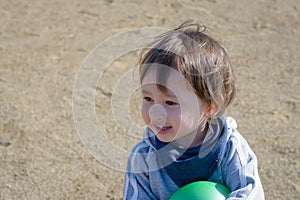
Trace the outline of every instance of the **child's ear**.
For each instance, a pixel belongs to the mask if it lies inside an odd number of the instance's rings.
[[[216,115],[217,117],[217,115],[219,111],[219,108],[213,103],[211,102],[207,104],[207,108],[206,115],[208,119],[214,118]]]

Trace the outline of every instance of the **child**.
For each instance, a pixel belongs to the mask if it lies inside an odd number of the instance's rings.
[[[226,109],[231,103],[235,95],[235,81],[229,56],[223,46],[205,33],[205,27],[196,24],[189,21],[184,23],[177,28],[158,37],[150,49],[142,55],[140,62],[140,79],[143,99],[142,108],[142,116],[147,127],[143,134],[144,139],[134,147],[128,159],[124,188],[124,199],[137,200],[167,200],[176,190],[189,183],[201,180],[207,180],[223,184],[230,188],[232,192],[226,199],[247,199],[260,200],[264,199],[264,194],[257,168],[257,159],[245,140],[238,132],[235,120],[222,115]]]

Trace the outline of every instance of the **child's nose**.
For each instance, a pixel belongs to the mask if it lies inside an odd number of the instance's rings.
[[[151,119],[152,122],[157,124],[158,125],[162,126],[163,124],[164,126],[167,117],[167,113],[165,108],[162,105],[158,104],[154,104],[154,105],[150,107],[149,111],[149,115]]]

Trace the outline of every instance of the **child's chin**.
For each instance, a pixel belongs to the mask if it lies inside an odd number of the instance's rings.
[[[157,136],[158,140],[165,143],[169,143],[173,141],[174,139],[172,136],[171,138],[164,136],[166,135],[157,134]]]

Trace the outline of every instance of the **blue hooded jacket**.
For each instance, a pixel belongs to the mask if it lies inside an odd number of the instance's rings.
[[[207,180],[219,183],[228,186],[232,191],[226,199],[231,200],[235,199],[264,200],[264,193],[258,173],[257,168],[257,160],[255,155],[248,145],[245,139],[236,130],[237,126],[235,120],[231,118],[226,118],[222,116],[209,126],[208,132],[202,145],[196,147],[188,148],[177,146],[173,143],[165,143],[158,140],[153,132],[148,128],[143,132],[144,139],[134,147],[128,159],[124,188],[124,200],[167,200],[177,190],[186,184],[201,180]]]

